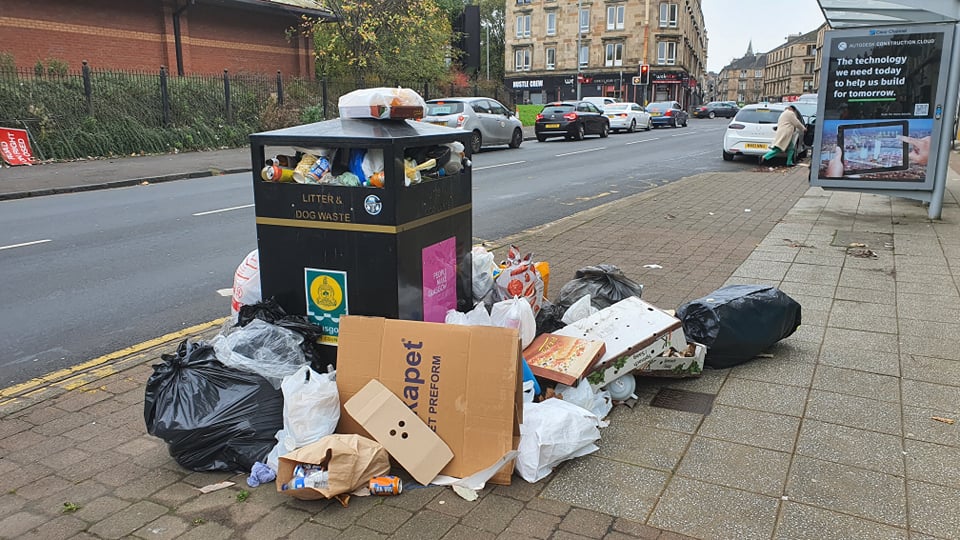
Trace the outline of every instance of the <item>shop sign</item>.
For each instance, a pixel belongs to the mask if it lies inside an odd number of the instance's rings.
[[[543,88],[544,84],[542,79],[537,79],[533,80],[512,80],[512,89],[524,89],[533,88],[538,89]]]

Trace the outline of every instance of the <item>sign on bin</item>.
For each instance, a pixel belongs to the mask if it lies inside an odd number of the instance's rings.
[[[422,274],[424,321],[429,322],[444,322],[448,310],[457,308],[456,283],[456,237],[451,237],[422,249]]]
[[[323,269],[305,268],[306,312],[309,319],[315,324],[322,327],[324,334],[321,339],[321,343],[329,345],[337,345],[339,333],[339,325],[341,316],[348,314],[347,287],[347,272]]]

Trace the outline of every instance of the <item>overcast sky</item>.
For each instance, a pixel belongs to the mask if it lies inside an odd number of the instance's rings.
[[[700,0],[708,37],[708,54],[707,63],[709,71],[718,72],[732,60],[743,56],[751,39],[754,53],[766,52],[784,43],[786,35],[797,33],[805,33],[815,29],[825,21],[817,0]]]

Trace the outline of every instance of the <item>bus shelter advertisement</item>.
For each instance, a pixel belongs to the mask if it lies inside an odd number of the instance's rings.
[[[926,26],[836,31],[828,33],[824,49],[827,57],[823,59],[824,85],[820,92],[821,110],[818,116],[821,132],[814,158],[814,185],[829,187],[862,187],[900,189],[931,189],[936,147],[935,119],[939,119],[942,109],[941,75],[946,78],[947,69],[941,62],[949,35],[944,28]]]

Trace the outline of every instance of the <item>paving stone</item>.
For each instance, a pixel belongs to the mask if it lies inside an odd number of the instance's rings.
[[[421,510],[442,491],[449,490],[449,488],[437,487],[431,487],[411,489],[407,489],[408,485],[405,482],[402,496],[396,497],[382,497],[383,504],[415,512]],[[517,483],[515,477],[514,484]]]
[[[624,423],[687,433],[693,433],[704,417],[700,414],[643,405],[638,405],[631,409],[626,406],[615,406],[608,417],[611,426]],[[603,438],[606,429],[600,431]]]
[[[169,485],[179,482],[183,475],[175,472],[163,469],[149,470],[140,480],[117,487],[112,494],[118,497],[134,501],[145,499],[157,491]]]
[[[605,514],[580,508],[572,508],[569,513],[565,516],[559,526],[560,529],[593,538],[600,538],[608,532],[613,522],[613,517]]]
[[[161,489],[151,494],[148,499],[161,505],[169,507],[176,507],[190,500],[200,496],[201,494],[197,489],[192,486],[180,482],[176,482]]]
[[[841,273],[839,268],[834,268],[817,265],[800,264],[794,263],[790,267],[783,279],[784,282],[796,282],[815,285],[832,286],[837,286]]]
[[[458,496],[451,490],[443,490],[428,504],[427,508],[441,513],[459,518],[474,510],[478,503],[467,501]]]
[[[900,355],[895,351],[882,352],[852,347],[845,347],[839,348],[832,345],[830,348],[825,347],[819,357],[819,363],[835,367],[888,375],[896,377],[900,376]]]
[[[286,536],[309,519],[310,515],[306,512],[282,507],[278,507],[269,512],[245,529],[244,533],[244,537],[252,539],[282,538]]]
[[[429,510],[423,510],[416,513],[389,537],[394,540],[433,540],[440,539],[457,523],[457,519],[451,516]]]
[[[946,465],[960,463],[960,448],[922,442],[908,439],[905,443],[906,451],[906,474],[908,479],[921,481],[960,489],[960,471],[956,466]]]
[[[901,318],[898,322],[900,334],[910,336],[927,338],[933,340],[952,340],[956,335],[960,334],[960,324]]]
[[[555,531],[551,537],[550,535],[550,540],[590,540],[589,537],[562,530]]]
[[[901,528],[906,527],[904,483],[904,478],[841,464],[797,455],[794,459],[794,463],[788,477],[787,496],[793,501],[857,516]]]
[[[81,520],[69,515],[60,515],[29,532],[17,536],[17,540],[74,540],[78,538],[86,528],[87,524]]]
[[[847,540],[857,538],[883,540],[907,540],[908,536],[907,531],[859,518],[792,502],[784,502],[774,537],[777,540]]]
[[[718,404],[747,408],[780,414],[800,416],[802,413],[807,392],[805,388],[730,377],[726,382],[717,397],[716,402]]]
[[[813,389],[810,393],[808,400],[805,417],[831,423],[862,429],[880,432],[898,436],[902,434],[901,413],[901,408],[899,404],[880,401]]]
[[[637,538],[641,540],[654,540],[661,532],[660,530],[638,522],[623,518],[616,518],[613,523],[612,529],[625,534],[633,538]]]
[[[527,509],[534,510],[557,516],[563,516],[570,510],[571,506],[566,503],[552,499],[537,497],[528,502],[526,506]]]
[[[952,488],[911,480],[907,482],[908,497],[910,502],[910,518],[909,527],[911,531],[916,531],[942,538],[960,538],[960,513],[956,512],[957,502],[960,498],[960,490]]]
[[[806,363],[799,363],[786,358],[778,358],[775,354],[773,358],[757,358],[732,368],[729,373],[730,377],[760,381],[771,383],[805,387],[809,386],[815,370],[815,365]]]
[[[24,534],[33,529],[41,526],[48,521],[48,517],[38,514],[21,511],[0,519],[0,530],[5,537],[14,538]]]
[[[800,419],[796,417],[716,404],[714,409],[704,420],[698,434],[709,437],[734,442],[747,443],[764,448],[788,452],[792,452],[799,429]]]
[[[15,418],[11,418],[0,418],[0,439],[5,439],[19,433],[30,430],[33,426],[32,424],[23,420]]]
[[[134,532],[134,536],[147,539],[151,539],[164,540],[178,538],[193,527],[192,523],[173,515],[164,515],[146,525]]]
[[[836,288],[835,284],[819,284],[785,281],[779,286],[780,290],[791,296],[795,294],[800,295],[807,295],[828,298],[832,298]]]
[[[328,538],[335,538],[340,532],[339,530],[312,522],[305,522],[287,536],[287,540],[312,540]],[[434,538],[431,536],[425,535],[423,539]]]
[[[47,406],[45,402],[42,406],[37,406],[26,410],[19,414],[14,416],[35,426],[45,425],[70,414],[66,411],[58,408]],[[84,414],[81,418],[85,423],[90,420]]]
[[[954,361],[960,360],[957,353],[957,349],[955,340],[932,339],[924,336],[901,335],[900,350],[906,353]],[[960,312],[958,312],[958,320],[960,320]]]
[[[896,289],[896,282],[890,277],[888,273],[878,269],[852,269],[844,269],[838,281],[838,286],[849,287],[854,287],[874,290],[887,291],[893,293]]]
[[[528,501],[537,497],[547,483],[544,479],[533,484],[521,479],[518,475],[514,474],[511,485],[507,486],[496,486],[493,491],[495,494],[515,499],[521,501]]]
[[[231,528],[217,523],[207,522],[195,524],[191,523],[193,527],[180,536],[180,539],[195,540],[205,540],[209,539],[214,540],[238,538],[239,534]]]
[[[893,475],[902,476],[904,472],[902,453],[903,449],[900,437],[809,419],[805,420],[801,428],[797,446],[797,453],[821,459],[873,470]]]
[[[790,454],[746,445],[700,437],[695,437],[677,470],[677,474],[701,481],[744,490],[780,498],[783,491],[790,462]]]
[[[523,507],[522,503],[513,499],[496,495],[489,495],[478,502],[472,510],[461,519],[461,523],[466,526],[488,531],[497,534],[502,533],[509,523],[520,511]]]
[[[874,303],[875,304],[885,304],[895,306],[896,302],[896,297],[885,290],[878,291],[878,290],[865,289],[854,287],[841,286],[837,288],[835,298],[838,300],[845,300]]]
[[[515,535],[520,538],[530,538],[547,539],[551,536],[561,521],[560,517],[538,511],[527,509],[523,509],[510,523],[504,533]]]
[[[590,455],[566,462],[542,493],[542,497],[555,499],[573,505],[643,522],[667,480],[667,474],[662,472],[613,461]]]
[[[59,408],[67,411],[73,413],[92,407],[93,405],[113,397],[112,393],[100,390],[85,391],[81,390],[77,390],[69,392],[55,401],[54,405]]]
[[[453,527],[442,539],[446,540],[491,540],[497,537],[492,533],[458,524]]]
[[[35,446],[48,440],[48,437],[35,432],[32,429],[19,432],[13,436],[5,437],[0,438],[0,448],[10,452],[23,450]]]
[[[903,402],[911,406],[941,410],[945,413],[960,413],[960,402],[958,398],[960,391],[959,387],[905,379],[902,382]]]
[[[138,529],[168,512],[167,508],[148,501],[140,501],[113,515],[92,525],[89,529],[90,533],[109,539],[118,539],[128,536]]]
[[[790,263],[764,260],[749,260],[741,264],[734,273],[732,277],[737,277],[746,278],[754,280],[758,279],[767,280],[782,281],[791,265]]]
[[[690,435],[671,431],[654,429],[629,423],[612,423],[601,431],[600,449],[596,454],[597,456],[654,469],[670,471],[675,467],[689,442]]]
[[[931,417],[946,417],[955,421],[960,421],[957,415],[951,414],[947,415],[941,410],[905,406],[903,408],[903,420],[904,426],[903,430],[906,438],[913,439],[955,447],[960,447],[960,430],[957,429],[956,424],[952,425],[934,420]]]
[[[710,484],[676,476],[668,486],[647,523],[652,526],[700,538],[768,539],[773,531],[779,499]]]
[[[843,394],[898,403],[900,402],[900,378],[847,369],[837,368],[831,366],[819,365],[816,370],[812,384],[813,388]]]
[[[828,328],[823,338],[823,350],[844,351],[854,349],[883,352],[897,351],[898,343],[896,332],[895,324],[892,332],[874,332],[855,329]]]

